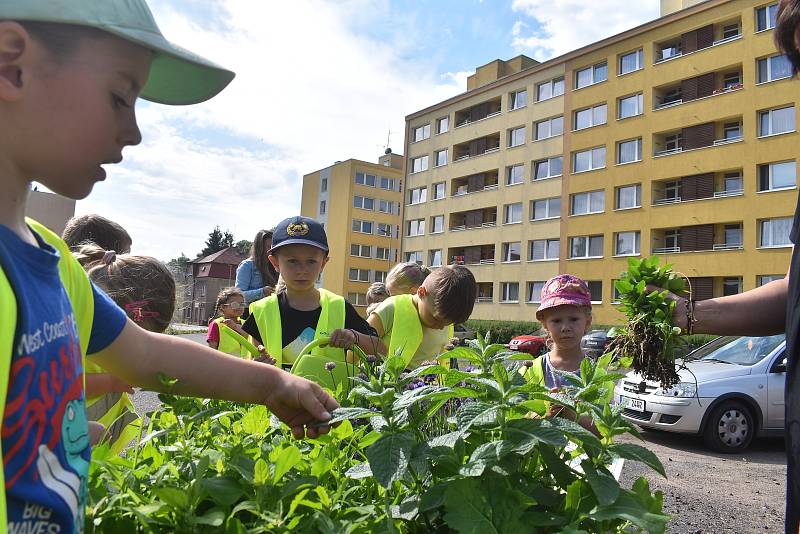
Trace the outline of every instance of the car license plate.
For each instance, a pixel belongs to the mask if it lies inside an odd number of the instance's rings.
[[[630,409],[641,412],[645,412],[645,401],[640,399],[636,399],[625,397],[624,396],[620,398],[621,404],[627,408]]]

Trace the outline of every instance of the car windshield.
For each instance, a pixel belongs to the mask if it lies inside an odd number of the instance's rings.
[[[784,339],[784,334],[770,336],[758,337],[740,336],[730,336],[720,337],[690,354],[689,358],[694,360],[715,361],[746,366],[751,366],[757,363],[772,352]]]

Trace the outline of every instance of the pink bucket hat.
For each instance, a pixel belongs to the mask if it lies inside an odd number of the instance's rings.
[[[536,316],[537,320],[541,320],[541,315],[544,310],[558,306],[564,305],[585,306],[591,307],[591,295],[587,284],[581,279],[575,276],[567,274],[562,274],[549,279],[544,285],[541,292],[540,305],[536,312]]]

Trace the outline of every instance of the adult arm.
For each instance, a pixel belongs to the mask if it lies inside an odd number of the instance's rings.
[[[159,373],[178,381],[170,391],[174,394],[264,404],[278,417],[291,427],[295,436],[303,436],[306,426],[311,437],[328,430],[317,426],[330,419],[330,412],[339,405],[316,384],[300,377],[292,375],[272,366],[227,355],[179,337],[153,333],[141,329],[129,320],[118,337],[109,346],[92,356],[96,362],[110,372],[131,384],[163,393],[167,389],[159,379]]]
[[[694,308],[695,321],[692,329],[693,333],[702,333],[722,335],[740,335],[759,336],[779,334],[785,331],[786,311],[789,282],[789,272],[786,277],[740,294],[700,301],[696,302]],[[686,299],[672,295],[677,301],[673,315],[673,323],[686,331],[688,327],[686,304]]]
[[[244,260],[237,266],[235,286],[243,292],[247,304],[266,296],[263,287],[251,288],[250,286],[253,270],[256,267],[252,261]]]

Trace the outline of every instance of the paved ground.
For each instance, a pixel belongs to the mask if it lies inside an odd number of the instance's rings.
[[[785,492],[785,450],[782,439],[756,439],[749,450],[739,455],[725,455],[712,452],[705,448],[701,438],[658,432],[644,432],[645,446],[655,452],[665,466],[668,478],[664,479],[644,465],[631,461],[625,461],[620,480],[627,488],[640,476],[645,475],[650,481],[652,489],[664,492],[664,511],[673,517],[666,531],[672,534],[715,534],[782,533]],[[155,393],[139,391],[132,397],[138,413],[152,411],[160,405]],[[190,334],[183,336],[199,343],[205,343],[205,334]],[[627,436],[621,440],[641,444],[635,437]]]
[[[657,454],[664,465],[668,476],[666,480],[642,464],[626,460],[620,480],[627,488],[642,474],[650,480],[651,489],[664,492],[664,511],[672,517],[667,529],[668,533],[714,534],[774,533],[783,532],[785,488],[785,449],[782,439],[755,440],[747,452],[736,455],[727,455],[711,452],[705,448],[701,438],[658,432],[643,432],[644,445],[631,435],[621,440],[642,444]]]

